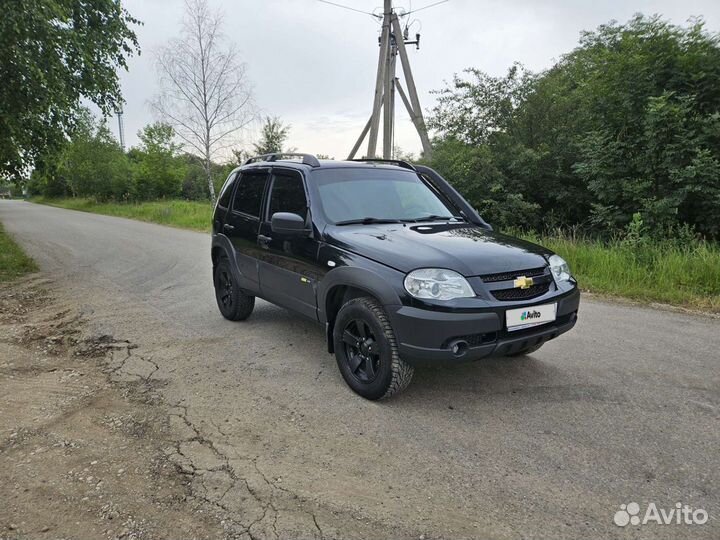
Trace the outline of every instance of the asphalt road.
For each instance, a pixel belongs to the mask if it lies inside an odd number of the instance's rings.
[[[165,382],[162,394],[198,432],[201,444],[222,456],[228,466],[197,484],[213,499],[213,482],[233,487],[221,498],[223,507],[245,515],[252,511],[232,482],[242,477],[258,502],[253,483],[265,482],[274,501],[272,531],[295,531],[295,537],[325,537],[464,538],[720,538],[720,323],[717,319],[583,299],[577,327],[526,359],[489,359],[474,364],[418,370],[408,391],[386,402],[372,403],[355,396],[342,381],[332,357],[325,352],[322,327],[261,301],[248,322],[226,322],[214,307],[208,235],[126,220],[18,202],[0,201],[0,221],[66,294],[75,297],[95,330],[137,343],[139,352],[159,366],[151,376]],[[706,525],[650,524],[622,528],[613,524],[613,515],[630,501],[672,510],[678,501],[711,514]],[[186,453],[200,471],[203,455],[189,446]]]

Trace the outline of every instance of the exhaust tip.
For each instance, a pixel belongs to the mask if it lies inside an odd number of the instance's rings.
[[[468,343],[463,340],[455,340],[449,344],[449,348],[455,357],[461,357],[465,355],[469,347]]]

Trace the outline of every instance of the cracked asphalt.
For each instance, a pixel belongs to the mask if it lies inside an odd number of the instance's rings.
[[[474,364],[418,370],[408,391],[389,401],[374,404],[357,397],[344,385],[332,357],[325,352],[322,327],[260,300],[250,320],[234,324],[221,318],[213,301],[208,235],[126,220],[13,201],[0,201],[0,220],[53,281],[66,301],[73,301],[94,332],[132,345],[115,348],[110,361],[117,379],[158,381],[175,443],[166,456],[190,479],[193,498],[219,510],[238,535],[254,538],[719,538],[720,462],[720,320],[708,317],[584,299],[576,328],[526,359],[489,359]],[[678,502],[706,510],[711,517],[706,525],[641,525],[622,528],[613,524],[614,513],[631,501],[671,508]]]

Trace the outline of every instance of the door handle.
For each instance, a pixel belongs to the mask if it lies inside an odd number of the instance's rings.
[[[261,234],[259,235],[258,236],[258,240],[260,244],[265,245],[272,241],[272,238]]]
[[[223,227],[224,230],[228,231],[232,231],[236,228],[234,226],[229,224],[225,224]]]

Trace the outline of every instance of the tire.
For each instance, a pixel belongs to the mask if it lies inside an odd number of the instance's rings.
[[[505,355],[507,357],[514,357],[525,356],[533,353],[540,349],[543,345],[544,344],[541,344],[533,346],[521,350],[517,352]]]
[[[226,259],[221,259],[216,267],[214,278],[215,294],[218,307],[222,315],[227,319],[233,321],[240,321],[248,318],[254,309],[255,301],[255,297],[244,293],[238,285],[231,270],[229,261]]]
[[[384,399],[400,392],[408,386],[414,373],[414,368],[400,358],[396,341],[391,325],[383,308],[373,297],[362,297],[350,300],[342,306],[334,323],[333,335],[336,360],[341,373],[348,386],[359,395],[370,400]]]

